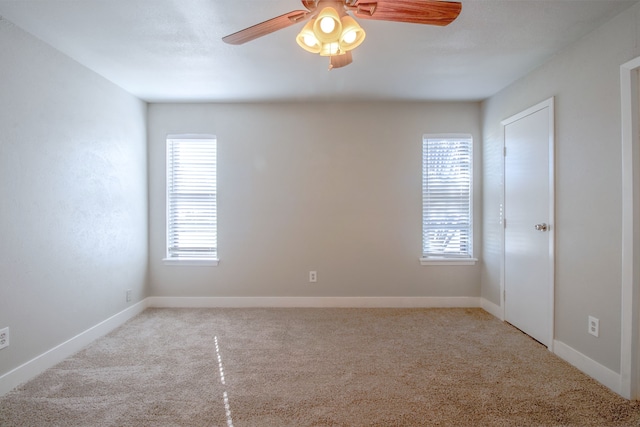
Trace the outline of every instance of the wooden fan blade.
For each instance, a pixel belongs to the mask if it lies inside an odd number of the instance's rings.
[[[365,19],[391,21],[446,26],[456,19],[460,13],[462,6],[461,2],[454,2],[431,0],[359,0],[352,9],[356,17]]]
[[[285,28],[300,22],[306,18],[310,13],[309,11],[297,10],[282,15],[252,26],[222,38],[225,43],[236,45],[240,45],[255,39]]]

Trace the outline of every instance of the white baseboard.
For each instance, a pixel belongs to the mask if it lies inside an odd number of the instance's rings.
[[[475,297],[148,297],[148,307],[198,308],[229,307],[239,308],[248,307],[272,307],[291,308],[295,307],[306,308],[332,308],[434,308],[438,307],[447,308],[459,307],[464,308],[480,307],[480,297]]]
[[[589,376],[607,387],[616,393],[621,395],[621,375],[615,372],[560,341],[554,339],[552,350],[559,357]],[[499,319],[503,320],[503,311],[501,307],[481,297],[481,308]]]
[[[561,341],[555,340],[553,348],[555,354],[575,367],[607,387],[616,393],[621,394],[621,375],[604,366],[574,349]]]
[[[0,396],[67,358],[97,339],[105,335],[142,312],[148,307],[169,308],[258,307],[266,307],[353,308],[481,308],[498,318],[502,318],[502,310],[500,306],[480,297],[150,297],[124,310],[5,374],[0,377]],[[600,364],[562,342],[554,339],[553,350],[556,355],[617,393],[621,394],[621,375]]]
[[[146,299],[116,314],[83,332],[1,376],[0,377],[0,396],[4,395],[17,386],[33,378],[47,369],[52,367],[80,350],[95,340],[105,335],[123,324],[143,311],[147,308],[147,299]]]
[[[488,313],[501,320],[504,321],[503,314],[503,310],[501,306],[494,303],[484,298],[481,298],[481,308],[488,312]]]

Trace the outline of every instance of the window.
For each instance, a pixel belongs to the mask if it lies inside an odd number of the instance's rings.
[[[472,199],[472,135],[423,135],[423,185],[423,245],[421,263],[426,264],[447,263],[474,264],[473,254]]]
[[[214,136],[167,137],[167,249],[165,261],[177,261],[182,264],[190,262],[212,264],[217,264],[217,217],[216,140]]]

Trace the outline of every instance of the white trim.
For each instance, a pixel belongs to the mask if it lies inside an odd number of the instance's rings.
[[[502,307],[484,298],[481,298],[481,308],[490,314],[502,321],[504,321],[504,314]]]
[[[640,69],[640,57],[639,57],[620,66],[621,88],[621,125],[622,207],[622,216],[621,297],[621,379],[620,394],[624,397],[630,399],[640,399],[640,377],[639,368],[640,346],[638,321],[640,308],[639,297],[640,289],[638,273],[634,268],[634,260],[638,255],[633,252],[639,243],[637,235],[639,231],[634,223],[634,204],[640,203],[636,194],[638,190],[634,188],[634,174],[640,173],[636,170],[639,166],[637,152],[640,148],[640,143],[638,139],[640,107],[638,103],[638,79],[637,74]]]
[[[184,258],[180,259],[174,258],[162,258],[162,265],[185,266],[218,266],[219,262],[219,259],[192,259]]]
[[[502,128],[503,148],[504,150],[506,142],[504,138],[505,130],[506,126],[516,121],[546,108],[548,109],[549,136],[548,156],[549,160],[548,170],[549,190],[549,212],[548,210],[549,226],[548,232],[549,238],[548,259],[550,264],[549,271],[549,312],[548,349],[553,352],[554,341],[555,311],[555,114],[554,110],[555,98],[551,97],[546,100],[539,103],[513,116],[501,121]],[[501,247],[500,294],[500,305],[502,309],[502,319],[506,319],[505,288],[505,235],[504,218],[500,218],[503,226],[501,232]],[[502,166],[502,208],[504,208],[505,200],[505,160],[503,155]]]
[[[186,133],[184,134],[169,134],[166,136],[166,140],[178,140],[187,139],[197,141],[207,141],[212,139],[216,139],[216,134],[202,134]]]
[[[423,135],[423,140],[426,139],[473,139],[472,134],[466,133],[427,133]]]
[[[166,308],[208,308],[221,307],[246,308],[251,307],[314,308],[481,308],[500,319],[501,307],[484,298],[478,297],[149,297],[144,300],[116,314],[59,345],[16,368],[0,377],[0,396],[57,364],[144,311],[147,307]],[[554,341],[554,353],[558,356],[617,393],[621,394],[621,375],[591,359],[560,341]]]
[[[432,257],[421,257],[420,262],[422,266],[435,265],[443,266],[448,265],[475,265],[479,261],[475,258],[454,258]]]
[[[581,353],[564,343],[556,340],[554,343],[554,353],[559,357],[572,365],[581,371],[607,387],[616,393],[620,394],[621,375]]]
[[[545,108],[549,107],[553,108],[554,98],[555,97],[551,97],[533,106],[526,109],[519,113],[509,117],[501,121],[502,126],[505,126],[537,112]]]
[[[475,297],[148,297],[148,307],[169,308],[202,308],[225,307],[241,308],[250,307],[307,308],[480,308],[480,297]]]
[[[217,175],[217,149],[218,145],[216,136],[212,134],[170,134],[166,136],[165,145],[165,169],[164,173],[165,177],[165,252],[166,256],[163,260],[163,264],[168,265],[183,265],[218,266],[217,237],[216,233],[215,242],[208,241],[211,244],[215,244],[215,252],[209,251],[208,255],[214,257],[206,260],[197,259],[197,263],[190,259],[184,259],[182,263],[178,264],[174,264],[175,260],[170,257],[170,247],[173,242],[170,242],[172,236],[170,234],[170,223],[174,223],[171,219],[170,207],[172,198],[170,194],[169,175],[174,176],[172,162],[173,162],[172,149],[174,143],[185,142],[212,143],[213,147],[208,154],[213,157],[214,161],[213,167],[216,177]],[[208,216],[208,219],[214,219],[213,227],[217,230],[217,207],[214,216]],[[217,206],[217,177],[215,180],[215,194],[214,205]],[[211,194],[205,195],[201,194],[196,198],[205,197],[210,198]]]
[[[475,201],[474,194],[475,188],[474,179],[475,169],[474,165],[476,154],[476,145],[474,141],[473,135],[462,133],[443,133],[439,134],[423,134],[422,143],[422,171],[425,172],[425,142],[428,146],[428,140],[469,140],[471,144],[470,150],[469,179],[469,223],[470,225],[468,239],[469,250],[465,253],[460,255],[467,256],[466,261],[456,260],[458,262],[450,262],[446,256],[429,256],[424,253],[425,245],[424,237],[425,215],[424,199],[425,197],[425,176],[422,176],[423,187],[422,190],[422,200],[423,204],[422,211],[422,234],[423,238],[422,245],[422,250],[423,254],[420,259],[421,265],[450,265],[454,264],[461,265],[474,265],[478,261],[473,257],[475,246],[475,235],[474,230],[476,227],[474,220],[474,205]]]
[[[47,369],[52,367],[80,350],[95,340],[107,334],[142,312],[147,308],[147,299],[146,299],[114,315],[81,333],[1,376],[0,377],[0,396],[4,395],[17,386],[33,378]]]
[[[148,297],[142,301],[116,314],[10,371],[0,377],[0,397],[16,387],[32,379],[39,374],[64,360],[144,311],[147,307],[178,307],[182,308],[235,307],[298,307],[321,308],[327,307],[360,308],[480,308],[481,302],[479,297]]]

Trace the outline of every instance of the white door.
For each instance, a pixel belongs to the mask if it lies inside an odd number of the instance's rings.
[[[554,145],[553,130],[553,97],[503,122],[505,147],[504,202],[504,308],[505,320],[551,349],[553,340],[553,258],[554,254],[553,223],[553,150]]]

